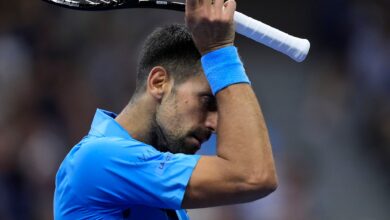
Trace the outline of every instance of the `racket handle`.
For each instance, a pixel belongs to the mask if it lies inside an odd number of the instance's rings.
[[[247,37],[252,39],[284,54],[288,56],[294,60],[298,62],[302,62],[306,57],[309,51],[310,47],[310,43],[307,39],[303,39],[292,36],[277,29],[263,23],[236,11],[234,17],[235,24],[236,28],[236,32]]]

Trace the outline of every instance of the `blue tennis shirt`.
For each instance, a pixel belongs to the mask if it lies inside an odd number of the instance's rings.
[[[62,163],[57,173],[54,197],[54,216],[56,220],[101,219],[107,220],[116,219],[153,220],[189,219],[185,211],[181,209],[181,205],[187,185],[194,169],[200,157],[199,155],[192,155],[165,153],[158,151],[153,147],[132,138],[127,131],[118,124],[114,119],[116,115],[110,112],[98,109],[94,117],[89,134],[73,147]]]

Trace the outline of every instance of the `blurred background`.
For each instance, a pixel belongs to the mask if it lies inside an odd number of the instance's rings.
[[[277,191],[269,197],[252,203],[208,209],[189,210],[192,220],[386,220],[390,218],[390,0],[354,0],[247,1],[237,0],[239,11],[296,36],[309,39],[312,45],[308,59],[302,63],[296,63],[287,57],[238,35],[236,43],[261,103],[270,132],[280,179],[280,185]],[[38,220],[52,219],[52,203],[55,173],[66,153],[88,132],[96,107],[119,112],[127,103],[134,89],[137,54],[144,39],[155,27],[169,23],[183,23],[183,13],[154,10],[128,10],[105,12],[81,12],[57,8],[38,0],[20,1],[0,1],[0,220],[11,220],[27,219]],[[215,136],[203,147],[202,154],[211,154],[215,152]]]

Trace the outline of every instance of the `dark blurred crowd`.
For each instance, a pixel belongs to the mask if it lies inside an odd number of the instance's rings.
[[[298,15],[306,20],[304,26],[296,29],[312,41],[312,48],[307,61],[301,64],[289,63],[282,70],[288,71],[290,65],[306,66],[300,74],[286,73],[279,85],[288,85],[281,88],[267,88],[267,79],[272,80],[272,76],[253,76],[254,80],[264,81],[264,89],[257,91],[270,107],[263,107],[271,119],[268,123],[274,145],[297,145],[297,151],[290,149],[276,150],[282,186],[275,196],[259,205],[260,209],[250,205],[243,207],[229,207],[230,212],[223,211],[211,213],[208,217],[194,212],[194,219],[265,219],[269,220],[342,219],[333,216],[349,216],[356,220],[355,215],[339,215],[334,212],[359,212],[360,205],[352,205],[342,211],[336,208],[343,205],[332,201],[331,196],[350,190],[348,186],[356,184],[350,180],[362,180],[361,188],[351,191],[350,196],[363,190],[363,195],[368,195],[362,203],[380,204],[390,200],[390,70],[390,2],[385,0],[367,1],[328,0],[324,1],[299,1],[305,13]],[[96,107],[118,112],[128,101],[134,88],[135,69],[139,47],[143,39],[163,17],[168,21],[180,22],[181,14],[156,13],[143,16],[146,10],[134,11],[134,17],[123,12],[84,13],[51,7],[42,1],[0,1],[0,220],[36,219],[41,220],[52,219],[53,190],[56,170],[67,152],[87,133]],[[364,216],[360,219],[384,220],[390,213],[379,205],[373,205],[372,212],[379,210],[378,216]],[[287,101],[295,98],[296,102],[271,103],[266,96],[277,89]],[[339,170],[343,172],[333,178],[343,183],[317,183],[329,178]],[[251,13],[250,7],[257,3],[242,2],[241,9]],[[294,95],[287,87],[295,82],[300,91]],[[263,64],[256,65],[249,57],[245,62],[261,70]],[[286,117],[283,110],[296,109],[291,117]],[[242,46],[243,50],[250,47],[251,42],[243,41]],[[276,62],[285,62],[287,58],[275,57]],[[350,160],[339,155],[355,155]],[[282,11],[289,12],[288,4]],[[326,204],[335,204],[330,209]]]

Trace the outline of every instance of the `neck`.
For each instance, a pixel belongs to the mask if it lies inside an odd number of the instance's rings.
[[[151,131],[153,123],[155,111],[156,111],[155,106],[152,100],[148,100],[147,96],[143,96],[136,99],[133,99],[122,111],[115,119],[133,138],[147,144],[151,145],[153,137],[150,131]]]

